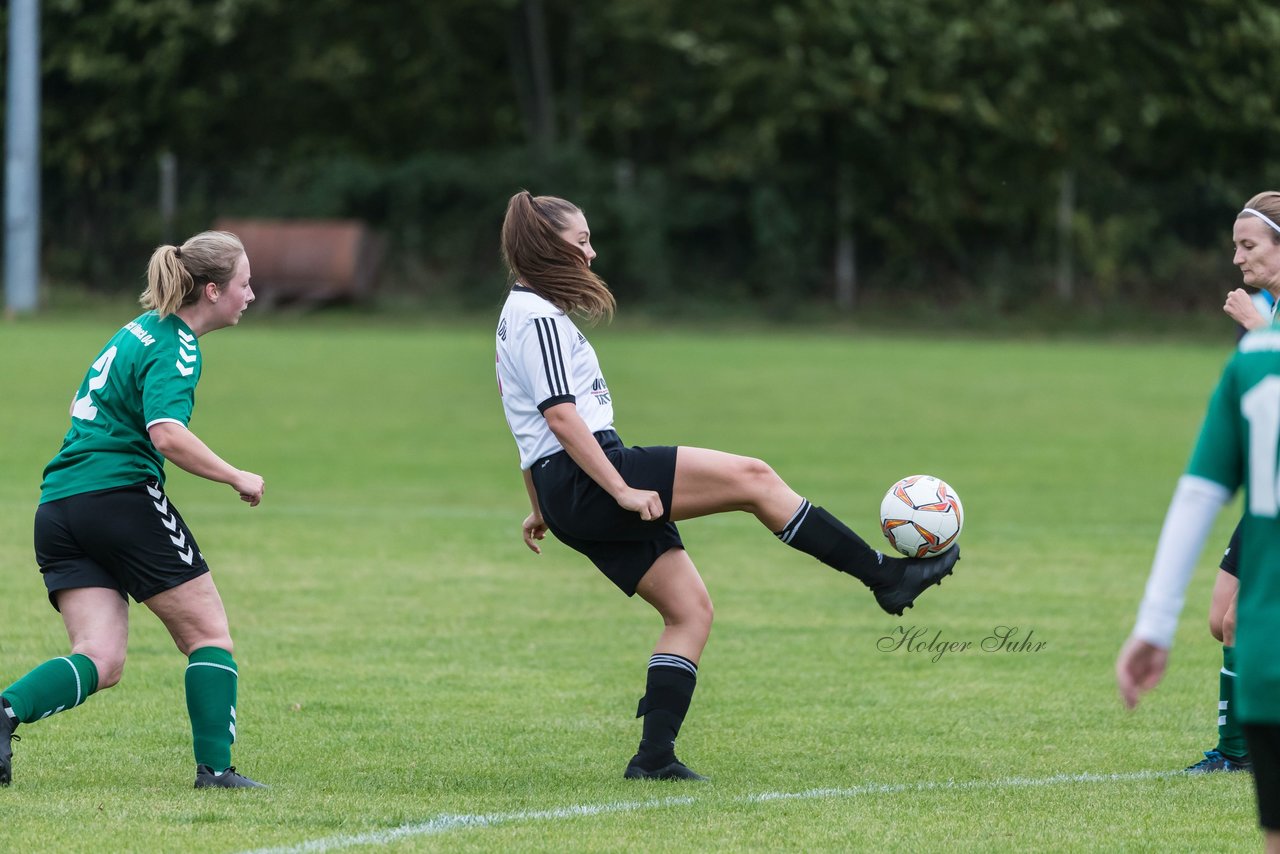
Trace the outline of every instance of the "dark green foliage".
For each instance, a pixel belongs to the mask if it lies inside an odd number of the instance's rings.
[[[1073,0],[1041,4],[1004,0],[795,0],[785,3],[652,0],[591,4],[552,0],[439,0],[411,4],[321,0],[302,5],[281,0],[45,0],[43,22],[46,267],[53,278],[132,288],[140,259],[163,235],[156,207],[158,154],[176,154],[181,188],[177,232],[201,228],[220,215],[360,216],[389,236],[391,282],[414,292],[482,298],[476,283],[501,287],[496,233],[506,197],[519,188],[570,197],[588,212],[601,256],[598,269],[624,297],[660,303],[696,294],[757,300],[772,309],[832,297],[834,253],[842,218],[857,247],[860,298],[906,289],[962,299],[980,294],[991,308],[1055,298],[1054,266],[1060,239],[1072,247],[1074,301],[1103,304],[1119,296],[1207,305],[1236,279],[1228,257],[1230,217],[1253,192],[1280,184],[1272,153],[1280,122],[1272,80],[1280,79],[1280,16],[1266,0],[1210,0],[1180,7]],[[1068,232],[1058,233],[1059,187],[1066,175],[1075,180]]]

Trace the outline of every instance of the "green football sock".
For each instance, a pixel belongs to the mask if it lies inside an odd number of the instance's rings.
[[[1223,666],[1220,672],[1220,691],[1218,724],[1219,734],[1218,752],[1229,758],[1236,759],[1243,758],[1248,755],[1246,740],[1234,706],[1234,692],[1236,677],[1234,662],[1234,647],[1223,646]]]
[[[18,721],[28,724],[81,704],[98,689],[98,669],[88,657],[79,653],[46,661],[28,673],[0,694],[12,710]]]
[[[191,652],[185,678],[188,710],[192,726],[194,755],[197,764],[206,765],[218,773],[231,766],[231,746],[235,739],[237,680],[237,668],[230,652],[216,647],[205,647]]]

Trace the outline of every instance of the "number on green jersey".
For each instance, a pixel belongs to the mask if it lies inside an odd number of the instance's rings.
[[[1280,442],[1280,376],[1269,375],[1241,396],[1241,413],[1249,424],[1250,446],[1248,452],[1248,469],[1250,504],[1249,511],[1252,515],[1273,518],[1280,516],[1280,466],[1277,459],[1278,446]]]
[[[103,353],[93,364],[91,370],[98,372],[89,379],[88,385],[85,396],[75,400],[72,411],[72,417],[84,420],[91,421],[95,419],[98,413],[98,409],[92,402],[92,394],[105,386],[111,366],[117,352],[117,346],[112,346]]]

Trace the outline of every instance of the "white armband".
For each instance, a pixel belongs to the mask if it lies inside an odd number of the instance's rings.
[[[1179,481],[1166,515],[1133,634],[1137,638],[1166,649],[1171,646],[1185,598],[1185,591],[1216,516],[1232,494],[1225,486],[1195,475],[1183,475]]]

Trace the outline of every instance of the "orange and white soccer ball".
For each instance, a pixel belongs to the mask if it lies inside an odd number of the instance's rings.
[[[898,552],[909,557],[922,558],[935,556],[944,553],[955,545],[963,526],[963,508],[959,497],[955,490],[939,478],[927,475],[913,475],[899,480],[885,494],[880,507],[881,529],[888,541]]]

